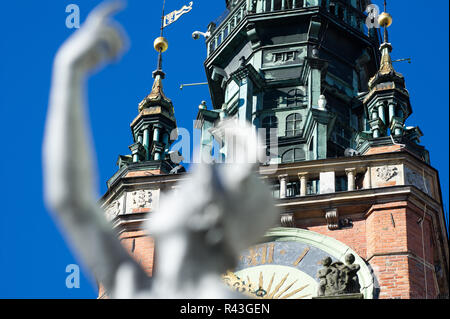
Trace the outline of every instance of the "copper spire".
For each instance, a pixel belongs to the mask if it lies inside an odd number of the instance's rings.
[[[159,106],[165,108],[169,111],[170,114],[173,114],[173,105],[171,100],[164,95],[162,81],[165,77],[165,74],[162,69],[162,53],[168,49],[168,41],[163,37],[164,23],[164,18],[165,0],[164,0],[162,12],[161,23],[160,36],[154,40],[154,47],[158,54],[158,60],[157,69],[153,73],[154,81],[151,92],[139,105],[139,110],[141,113],[144,109],[155,106]]]
[[[384,12],[379,15],[378,20],[380,26],[384,28],[384,35],[383,44],[379,47],[382,54],[380,64],[380,68],[378,72],[369,81],[369,88],[372,88],[382,80],[385,76],[390,75],[396,76],[403,79],[403,76],[395,71],[390,54],[392,50],[392,45],[388,41],[388,33],[387,29],[392,23],[392,16],[386,12],[386,0],[384,2]]]
[[[159,106],[167,108],[171,112],[173,113],[173,105],[171,99],[167,98],[163,91],[163,87],[162,80],[164,77],[162,70],[161,72],[154,72],[158,74],[156,74],[151,93],[139,104],[139,110],[140,112],[145,109],[154,106]]]
[[[394,68],[393,67],[392,60],[390,54],[390,52],[392,49],[393,48],[385,46],[387,47],[383,48],[382,49],[382,53],[381,62],[380,66],[379,73],[383,75],[390,74],[391,72],[395,72]]]

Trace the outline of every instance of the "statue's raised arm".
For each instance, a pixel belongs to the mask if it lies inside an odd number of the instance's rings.
[[[134,261],[121,245],[97,204],[96,187],[96,172],[90,137],[90,130],[86,120],[85,83],[91,72],[120,57],[126,46],[126,38],[119,25],[111,20],[111,16],[122,8],[122,1],[101,3],[89,16],[83,26],[68,39],[59,50],[55,58],[49,108],[46,126],[43,151],[45,194],[46,203],[64,229],[69,240],[76,252],[98,281],[113,295],[117,287],[117,274],[125,268],[135,285],[145,285],[149,282],[144,271]]]

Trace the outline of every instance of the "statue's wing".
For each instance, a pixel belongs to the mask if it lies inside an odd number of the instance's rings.
[[[124,249],[97,203],[95,180],[96,171],[93,167],[94,157],[89,136],[90,131],[85,119],[84,83],[90,70],[86,70],[86,64],[81,62],[95,55],[96,50],[105,50],[104,42],[121,41],[120,33],[112,35],[114,28],[104,16],[117,10],[117,1],[108,4],[104,4],[91,15],[86,24],[67,40],[58,53],[55,64],[45,133],[43,153],[45,197],[48,206],[62,227],[75,251],[97,280],[109,291],[114,291],[118,270],[124,265],[133,270],[137,287],[148,284],[148,278],[143,270]],[[106,46],[115,50],[120,47],[120,42]],[[101,55],[105,60],[120,52],[110,51],[114,54]],[[98,64],[107,62],[98,60]]]

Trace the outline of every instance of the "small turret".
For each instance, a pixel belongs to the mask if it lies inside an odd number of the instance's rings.
[[[159,53],[157,69],[153,73],[154,82],[150,93],[140,102],[138,107],[139,115],[135,118],[131,124],[131,129],[133,136],[134,143],[128,147],[131,151],[131,156],[120,156],[118,162],[120,168],[134,164],[148,167],[162,173],[169,173],[176,164],[171,162],[169,154],[169,148],[172,143],[171,134],[177,127],[174,111],[174,107],[172,101],[165,94],[163,90],[163,81],[165,74],[162,69],[162,53],[168,49],[168,42],[164,37],[160,36],[154,42],[154,48]]]
[[[405,122],[412,113],[409,93],[405,85],[405,77],[394,69],[391,57],[392,46],[389,42],[387,29],[392,23],[393,19],[389,13],[383,11],[380,15],[378,20],[379,24],[384,30],[384,37],[383,42],[380,47],[381,55],[380,67],[374,76],[368,82],[369,91],[361,97],[366,110],[368,124],[370,127],[370,132],[361,132],[357,138],[359,144],[359,150],[364,153],[363,141],[373,140],[371,141],[378,146],[385,145],[397,145],[412,144],[415,152],[424,159],[428,158],[427,152],[421,147],[417,145],[420,141],[422,134],[421,130],[417,127],[413,127],[406,128]]]

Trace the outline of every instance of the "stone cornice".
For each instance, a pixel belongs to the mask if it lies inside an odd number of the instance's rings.
[[[112,222],[113,227],[119,236],[124,232],[143,231],[143,225],[149,218],[148,213],[134,213],[132,214],[121,215],[115,218]]]
[[[430,210],[440,213],[440,204],[414,186],[406,185],[408,186],[394,186],[333,193],[295,197],[291,197],[277,200],[276,206],[287,212],[296,211],[296,217],[300,217],[303,212],[308,212],[308,218],[313,218],[315,217],[324,218],[323,211],[332,207],[339,207],[341,215],[352,214],[357,211],[364,215],[370,213],[370,207],[377,204],[396,203],[404,203],[399,205],[406,207],[408,201],[414,200],[416,206],[423,206],[425,202]],[[366,209],[360,210],[361,207],[366,207]],[[347,212],[345,206],[349,209]]]
[[[372,165],[385,165],[391,162],[399,162],[403,161],[410,162],[417,166],[425,169],[428,174],[438,174],[436,169],[407,152],[389,152],[391,153],[386,153],[358,156],[334,158],[298,162],[286,164],[278,164],[277,167],[260,167],[260,173],[267,178],[271,176],[277,176],[286,173],[290,175],[296,175],[298,171],[304,171],[312,173],[320,173],[321,171],[346,169],[350,166],[357,168],[366,168]]]
[[[186,173],[172,174],[150,174],[152,173],[147,174],[145,173],[152,170],[148,170],[130,169],[130,167],[125,166],[117,172],[111,179],[115,180],[110,184],[108,189],[106,193],[100,198],[100,202],[104,202],[112,194],[116,194],[121,192],[122,188],[135,185],[150,184],[172,183],[174,184],[188,175]],[[131,176],[127,177],[128,172],[142,172],[142,176]],[[141,165],[143,169],[144,168],[148,167],[149,163],[145,162]],[[139,165],[133,164],[130,165],[137,166]]]

